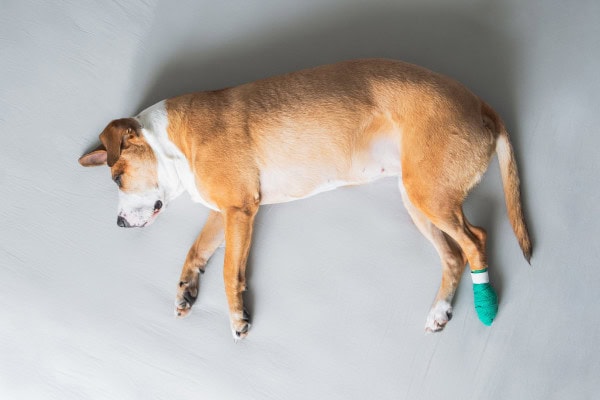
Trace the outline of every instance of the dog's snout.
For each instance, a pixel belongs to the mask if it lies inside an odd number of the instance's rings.
[[[162,208],[163,204],[162,201],[158,200],[158,202],[157,200],[154,206],[154,210],[156,211],[158,211]]]
[[[117,223],[118,226],[121,227],[130,227],[130,225],[127,220],[123,217],[122,216],[118,216]]]

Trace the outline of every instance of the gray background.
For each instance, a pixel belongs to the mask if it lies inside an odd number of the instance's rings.
[[[184,1],[60,2],[1,0],[0,5],[0,263],[0,398],[14,399],[593,399],[600,388],[598,277],[599,160],[600,4],[596,1],[341,1]],[[491,278],[500,295],[500,312],[492,327],[482,326],[473,311],[470,281],[466,273],[454,302],[455,316],[442,334],[425,335],[422,327],[440,279],[439,259],[430,244],[419,234],[403,207],[393,179],[366,186],[341,189],[298,202],[263,207],[258,216],[250,262],[248,301],[254,324],[248,339],[235,345],[230,336],[222,278],[223,249],[217,251],[204,276],[199,299],[190,317],[181,321],[173,318],[173,300],[182,262],[208,212],[182,195],[150,229],[124,230],[116,227],[116,189],[106,168],[83,169],[76,159],[96,144],[98,134],[111,119],[131,115],[161,99],[185,92],[220,88],[315,65],[368,56],[397,58],[420,64],[459,79],[498,110],[507,122],[520,165],[525,207],[534,243],[532,268],[525,263],[508,224],[496,160],[465,206],[470,221],[487,229]]]

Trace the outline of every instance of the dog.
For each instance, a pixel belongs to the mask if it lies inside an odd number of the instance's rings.
[[[133,117],[114,120],[100,133],[101,146],[78,159],[82,166],[108,165],[119,190],[118,227],[142,227],[150,225],[172,200],[184,192],[211,209],[205,225],[186,256],[177,290],[175,312],[177,316],[187,316],[198,295],[199,278],[213,252],[225,241],[224,278],[233,338],[237,340],[246,336],[250,326],[242,295],[246,287],[245,273],[254,220],[260,205],[286,202],[304,198],[342,186],[363,184],[387,177],[398,177],[402,201],[417,227],[439,253],[442,266],[442,282],[426,320],[425,330],[434,332],[442,330],[452,316],[452,300],[467,261],[472,272],[487,268],[485,230],[469,223],[463,213],[462,204],[467,194],[480,180],[495,153],[498,157],[509,219],[525,258],[529,262],[532,248],[522,209],[517,166],[505,124],[492,108],[457,81],[421,67],[396,60],[370,59],[348,61],[287,74],[221,90],[188,94],[161,101]]]

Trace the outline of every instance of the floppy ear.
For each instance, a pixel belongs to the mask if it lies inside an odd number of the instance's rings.
[[[82,166],[87,167],[105,165],[107,162],[107,152],[103,145],[101,145],[89,153],[84,155],[80,157],[78,161]]]
[[[122,148],[127,147],[127,140],[132,136],[139,136],[141,127],[138,121],[132,118],[123,118],[111,122],[100,135],[100,139],[106,150],[107,156],[106,160],[109,167],[111,167],[116,163],[120,156]]]

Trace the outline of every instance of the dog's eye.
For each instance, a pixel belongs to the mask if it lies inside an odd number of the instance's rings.
[[[117,187],[121,187],[122,186],[121,177],[122,175],[120,174],[118,175],[117,175],[113,178],[114,182],[119,186]]]

